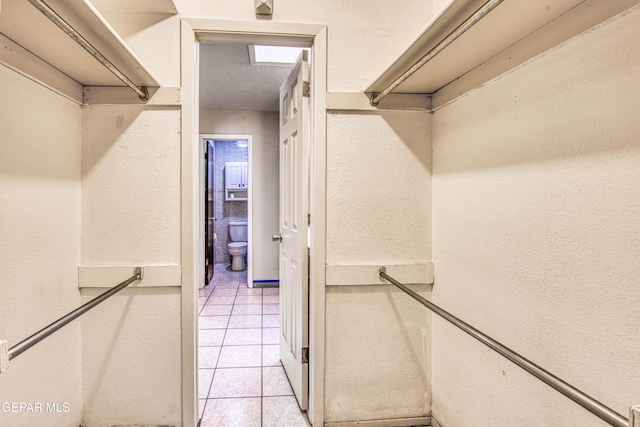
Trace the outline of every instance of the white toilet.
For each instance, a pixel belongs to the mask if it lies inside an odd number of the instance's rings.
[[[248,223],[245,221],[230,221],[228,225],[229,235],[231,241],[228,245],[228,252],[232,257],[231,270],[236,271],[241,271],[245,269],[245,255],[247,252],[248,228]]]

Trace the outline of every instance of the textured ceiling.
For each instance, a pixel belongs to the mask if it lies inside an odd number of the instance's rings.
[[[267,111],[278,111],[279,86],[284,82],[292,67],[277,65],[250,65],[248,48],[246,45],[224,44],[200,44],[200,109],[237,109]]]

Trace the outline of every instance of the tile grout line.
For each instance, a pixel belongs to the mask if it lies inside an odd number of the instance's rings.
[[[267,420],[264,419],[265,401],[265,367],[265,351],[266,341],[264,335],[265,330],[274,329],[278,329],[279,325],[273,326],[273,320],[270,316],[270,325],[266,325],[266,313],[264,289],[259,289],[259,294],[240,292],[240,286],[243,284],[248,287],[246,277],[242,278],[237,278],[233,281],[236,285],[230,313],[225,328],[212,328],[215,329],[224,329],[222,340],[216,362],[214,366],[214,372],[202,410],[202,415],[201,420],[206,426],[205,415],[206,409],[210,404],[214,404],[208,400],[224,401],[228,399],[253,399],[253,396],[231,397],[233,396],[214,397],[210,396],[213,390],[213,382],[221,369],[224,371],[225,367],[220,365],[223,348],[230,347],[226,344],[226,340],[232,338],[228,334],[230,329],[254,329],[250,326],[244,327],[230,328],[232,317],[235,314],[240,316],[244,315],[248,316],[258,310],[260,315],[259,322],[259,327],[260,337],[256,340],[252,339],[248,341],[241,339],[238,343],[232,346],[251,346],[250,342],[258,341],[260,346],[259,352],[260,362],[260,396],[260,427],[265,426]],[[245,306],[251,306],[251,295],[260,296],[260,310],[251,309],[245,313],[236,313],[236,309],[243,306],[241,311],[245,311]],[[216,297],[214,294],[218,285],[214,285],[212,292],[207,297],[199,314],[203,312],[204,307],[211,304]],[[226,283],[218,283],[224,287],[217,289],[232,289],[231,282],[227,283],[221,275],[217,275]],[[288,397],[293,394],[277,394],[273,397]],[[233,324],[244,325],[245,321],[238,321]],[[279,301],[275,303],[270,300],[269,303],[273,305],[279,305]],[[270,306],[269,314],[273,315],[273,307]],[[248,319],[246,325],[252,324]],[[228,368],[233,368],[234,364],[232,363]],[[246,299],[239,301],[240,296]],[[269,345],[278,345],[271,342]],[[232,296],[223,294],[219,296]],[[251,366],[246,366],[246,368],[251,368]],[[210,346],[201,346],[204,347],[212,347]],[[270,292],[269,295],[274,295]]]
[[[201,412],[199,407],[198,410],[198,427],[204,418],[204,416],[208,402],[208,397],[211,390],[213,379],[215,376],[215,367],[212,378],[212,379],[204,399],[204,405]],[[215,289],[215,284],[213,284],[215,277],[213,274],[212,277],[207,286],[213,286],[213,288],[207,297],[204,303],[198,313],[198,324],[202,312],[212,296]],[[200,347],[199,342],[197,350],[199,360]],[[200,367],[198,362],[198,376],[200,372]],[[199,324],[198,326],[198,334],[200,333]],[[198,403],[200,400],[200,396],[198,396]],[[215,264],[213,267],[215,272]]]
[[[231,319],[231,315],[235,306],[235,301],[237,297],[238,293],[238,287],[236,287],[236,291],[234,297],[234,301],[232,304],[232,308],[227,323],[220,347],[220,350],[217,357],[212,378],[211,382],[209,386],[205,400],[205,404],[203,410],[201,420],[204,419],[204,414],[206,410],[212,389],[214,380],[218,369],[218,365],[226,337],[228,329],[229,324]],[[213,297],[213,291],[215,291],[216,284],[213,289],[203,306],[203,310],[206,305],[211,297]],[[216,279],[214,275],[210,283]]]
[[[264,331],[264,308],[263,304],[264,298],[264,293],[263,289],[260,290],[261,300],[261,304],[260,309],[261,313],[260,344],[261,342],[260,351],[261,379],[261,387],[260,410],[260,423],[261,427],[263,426],[264,422],[263,418],[264,410],[264,345],[263,347],[264,341],[263,333]]]
[[[200,316],[202,312],[202,311],[207,304],[213,292],[213,289],[207,296],[206,294],[206,299],[202,306],[199,310],[198,312],[198,316]],[[212,278],[208,284],[202,289],[206,289],[208,287],[206,286],[211,286],[214,280],[213,276]],[[215,285],[213,285],[214,287],[215,289]]]

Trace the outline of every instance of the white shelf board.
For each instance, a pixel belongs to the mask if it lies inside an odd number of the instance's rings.
[[[246,189],[226,189],[225,192],[225,201],[248,201],[248,188],[244,188]],[[238,197],[235,196],[237,195]]]
[[[25,0],[3,0],[0,15],[0,33],[83,86],[125,86],[122,82],[40,12]],[[85,0],[47,0],[48,5],[87,40],[122,72],[138,86],[159,87],[158,82],[144,67],[124,42],[109,25],[92,4]]]
[[[452,98],[478,86],[547,50],[640,3],[640,0],[618,0],[614,1],[588,0],[557,0],[553,2],[542,2],[538,0],[506,0],[398,87],[392,93],[435,94],[448,85],[455,85],[456,80],[473,72],[483,64],[496,62],[489,72],[485,66],[481,77],[469,79],[465,85],[456,89],[445,99],[434,98],[434,107],[438,107]],[[415,63],[439,42],[484,4],[486,0],[454,0],[449,3],[426,27],[410,46],[367,88],[366,93],[380,92]],[[512,55],[514,46],[519,46],[516,56]],[[500,57],[504,52],[506,59]]]

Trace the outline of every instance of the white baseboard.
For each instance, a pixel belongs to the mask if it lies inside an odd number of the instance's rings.
[[[356,426],[365,427],[399,427],[422,426],[429,426],[431,422],[431,416],[426,416],[424,417],[401,418],[395,419],[375,420],[332,423],[325,423],[324,427],[352,427]]]

